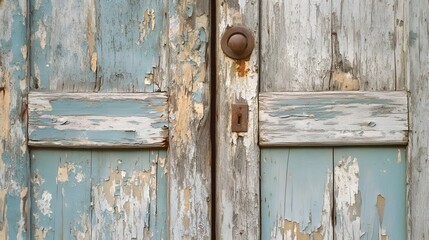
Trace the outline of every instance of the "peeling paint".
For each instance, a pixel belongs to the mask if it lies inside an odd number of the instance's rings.
[[[341,160],[335,168],[335,173],[334,177],[335,181],[335,188],[336,220],[335,235],[337,239],[360,239],[361,235],[360,226],[360,215],[361,201],[359,189],[359,167],[357,159],[349,156]]]
[[[50,217],[53,212],[52,211],[51,206],[52,194],[46,191],[43,191],[41,198],[37,200],[36,201],[37,206],[42,214]]]
[[[154,32],[156,20],[155,17],[156,17],[154,9],[146,9],[143,15],[144,16],[143,21],[141,21],[139,25],[140,31],[140,35],[139,39],[137,43],[139,45],[144,42],[145,39],[153,30]]]

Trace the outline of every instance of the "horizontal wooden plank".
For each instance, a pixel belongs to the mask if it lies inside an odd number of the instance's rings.
[[[168,124],[167,95],[162,93],[49,93],[29,93],[29,146],[56,147],[76,147],[83,148],[106,147],[120,148],[125,147],[145,148],[154,147],[166,147],[168,132]]]
[[[260,108],[259,112],[260,130],[259,142],[260,146],[315,146],[319,145],[336,146],[359,145],[406,145],[408,140],[408,125],[407,92],[398,91],[394,92],[268,92],[260,94]]]

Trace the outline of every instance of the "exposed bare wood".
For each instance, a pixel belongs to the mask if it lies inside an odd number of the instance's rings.
[[[260,239],[260,202],[259,179],[259,149],[257,144],[258,126],[258,51],[257,46],[248,60],[236,61],[225,56],[219,47],[217,53],[217,76],[216,83],[217,99],[216,114],[217,118],[216,125],[216,211],[216,236],[220,239]],[[258,36],[259,26],[258,16],[259,12],[259,2],[252,0],[243,1],[233,0],[225,1],[217,1],[217,18],[219,22],[217,26],[217,46],[219,46],[221,37],[227,28],[231,26],[242,26],[247,28],[254,34],[256,47],[259,42]],[[248,126],[248,132],[232,132],[231,125],[231,104],[244,103],[249,105]]]
[[[113,94],[115,93],[105,94],[63,93],[29,93],[29,145],[33,146],[54,147],[77,147],[82,148],[105,147],[132,147],[137,148],[160,147],[166,147],[168,132],[168,110],[167,97],[165,93]]]
[[[169,44],[170,57],[169,62],[169,98],[170,136],[168,156],[169,168],[169,201],[170,239],[210,239],[212,231],[211,224],[212,219],[211,212],[211,164],[210,111],[210,87],[208,67],[209,14],[209,1],[188,0],[190,1],[170,1]]]
[[[27,148],[26,129],[27,114],[26,103],[28,58],[27,31],[27,1],[6,1],[0,0],[0,239],[27,239],[29,230],[29,190],[27,185],[29,165]]]
[[[429,197],[428,185],[429,179],[429,126],[428,122],[429,116],[429,54],[429,5],[428,1],[420,0],[415,1],[410,1],[409,38],[409,67],[410,113],[411,126],[410,145],[410,169],[411,177],[409,197],[410,205],[410,217],[409,221],[410,233],[410,239],[429,239],[429,209],[427,205]]]
[[[407,98],[406,92],[294,92],[287,93],[270,92],[270,93],[260,93],[260,146],[300,146],[323,145],[388,145],[407,144],[408,138],[408,121]]]

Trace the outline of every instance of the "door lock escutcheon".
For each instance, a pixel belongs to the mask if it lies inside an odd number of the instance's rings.
[[[231,119],[231,131],[234,132],[247,132],[248,130],[248,110],[249,108],[247,104],[232,104],[231,107],[231,114],[232,112]]]
[[[229,57],[236,60],[241,60],[246,59],[250,56],[254,48],[255,42],[252,32],[247,29],[243,27],[235,26],[227,29],[223,35],[221,41],[221,47],[224,53]]]

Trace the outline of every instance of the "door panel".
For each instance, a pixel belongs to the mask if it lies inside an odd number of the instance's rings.
[[[394,147],[381,147],[363,148],[334,148],[334,161],[335,165],[334,176],[334,188],[336,211],[336,222],[335,231],[336,239],[398,239],[396,240],[406,239],[406,149]]]
[[[43,239],[123,239],[166,239],[168,235],[167,218],[167,181],[164,175],[165,169],[166,152],[161,150],[73,150],[37,149],[32,151],[31,167],[32,201],[32,238]]]
[[[333,153],[331,148],[265,148],[261,150],[261,215],[261,239],[332,239],[332,220],[331,216],[333,191],[333,172],[332,165]]]

